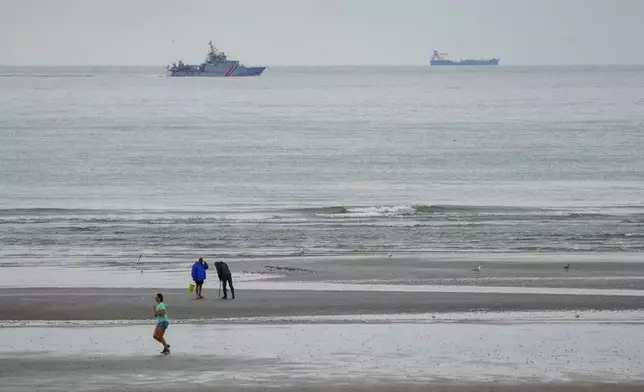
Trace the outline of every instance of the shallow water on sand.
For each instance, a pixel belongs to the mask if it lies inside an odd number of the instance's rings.
[[[166,336],[173,346],[173,355],[163,358],[155,354],[159,347],[150,337],[150,326],[0,328],[0,361],[10,372],[2,379],[5,386],[26,388],[41,384],[53,387],[74,383],[74,390],[82,391],[122,385],[147,385],[153,390],[155,386],[187,386],[218,381],[218,385],[255,386],[270,382],[274,387],[318,381],[341,383],[386,381],[397,382],[428,382],[437,380],[530,382],[595,380],[625,382],[644,381],[641,371],[644,347],[637,331],[642,327],[638,324],[574,322],[550,324],[546,322],[493,325],[484,323],[408,323],[404,321],[394,324],[348,324],[334,325],[302,324],[280,325],[172,325]]]

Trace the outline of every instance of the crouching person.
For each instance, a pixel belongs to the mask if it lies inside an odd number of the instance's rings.
[[[227,299],[227,283],[230,287],[231,294],[233,299],[235,299],[235,294],[232,280],[232,276],[227,263],[220,261],[215,262],[215,266],[219,279],[223,286],[223,295],[222,299]]]

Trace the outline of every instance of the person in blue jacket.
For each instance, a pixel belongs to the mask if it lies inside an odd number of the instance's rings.
[[[207,263],[202,259],[204,258],[199,258],[199,260],[193,264],[191,275],[195,283],[196,289],[196,299],[203,299],[202,292],[202,288],[203,284],[206,279],[206,271],[209,267]]]

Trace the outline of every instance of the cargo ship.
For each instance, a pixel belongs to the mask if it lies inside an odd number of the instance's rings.
[[[499,64],[500,59],[496,58],[483,59],[470,59],[450,60],[445,58],[446,53],[439,53],[438,51],[434,50],[432,55],[430,59],[430,64],[433,66],[495,66]]]

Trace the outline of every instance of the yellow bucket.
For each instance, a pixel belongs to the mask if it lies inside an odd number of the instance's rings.
[[[195,285],[194,283],[190,283],[188,286],[188,291],[192,293],[192,291],[193,293],[195,289]]]

